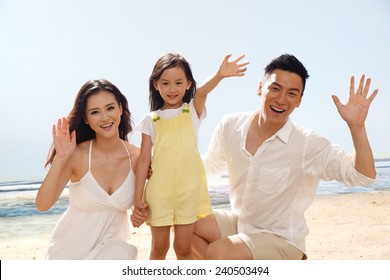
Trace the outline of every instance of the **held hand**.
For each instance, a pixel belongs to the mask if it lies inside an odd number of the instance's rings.
[[[148,216],[148,207],[146,203],[141,202],[141,203],[137,205],[137,203],[135,206],[132,214],[130,218],[131,221],[133,226],[136,227],[140,227],[146,220]]]
[[[52,132],[54,145],[56,150],[56,156],[61,157],[68,157],[73,154],[74,151],[76,147],[76,133],[74,130],[70,135],[69,131],[69,127],[68,120],[65,118],[61,118],[63,119],[58,119],[57,126],[53,124]]]
[[[153,170],[151,166],[151,162],[148,169],[147,178],[148,181],[151,177],[153,173]]]
[[[245,54],[242,55],[230,62],[228,61],[231,56],[231,54],[227,54],[224,58],[220,66],[217,74],[223,78],[235,76],[244,76],[247,69],[245,66],[249,64],[249,62],[238,63],[245,57]]]
[[[333,100],[342,119],[347,122],[348,126],[353,127],[355,126],[360,127],[364,126],[365,121],[367,116],[370,105],[378,93],[378,89],[375,89],[369,97],[368,94],[371,81],[370,77],[366,80],[364,74],[360,79],[359,86],[355,93],[354,76],[351,77],[350,82],[350,91],[348,100],[346,104],[342,104],[337,96],[332,95]]]

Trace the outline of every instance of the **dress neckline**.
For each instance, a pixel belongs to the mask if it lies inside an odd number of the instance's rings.
[[[109,196],[113,196],[115,194],[126,185],[126,183],[129,179],[132,174],[134,174],[134,173],[131,162],[131,157],[129,152],[125,144],[121,138],[121,141],[128,155],[130,170],[128,174],[121,184],[110,194],[107,192],[97,180],[93,174],[91,170],[92,147],[93,140],[93,138],[90,142],[89,148],[88,163],[88,170],[84,176],[77,182],[70,183],[73,184],[78,184],[85,180],[86,177],[90,176],[91,178],[98,187],[102,192]]]

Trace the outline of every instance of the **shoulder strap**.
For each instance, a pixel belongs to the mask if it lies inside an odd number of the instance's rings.
[[[132,170],[131,159],[130,154],[123,140],[121,138],[121,141],[128,155],[128,156],[130,167]]]
[[[88,168],[89,172],[91,168],[91,160],[92,148],[92,144],[93,140],[92,138],[90,142],[89,153]]]

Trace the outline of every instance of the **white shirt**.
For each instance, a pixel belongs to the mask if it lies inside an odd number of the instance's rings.
[[[282,237],[305,253],[305,238],[309,232],[304,215],[305,210],[312,204],[316,193],[316,189],[320,180],[337,180],[349,186],[358,185],[367,185],[373,183],[375,180],[358,173],[353,164],[353,156],[346,153],[323,137],[316,133],[295,124],[290,120],[274,135],[265,141],[252,156],[245,147],[248,130],[251,122],[257,113],[236,113],[225,116],[215,130],[204,159],[205,168],[208,175],[216,175],[227,170],[229,175],[230,193],[230,199],[232,210],[238,217],[238,233],[271,232]]]
[[[155,141],[155,131],[153,123],[153,114],[146,114],[143,118],[136,126],[136,131],[150,136],[153,145]],[[198,136],[198,132],[202,121],[207,115],[206,107],[203,112],[199,118],[198,116],[193,103],[193,99],[192,98],[189,104],[196,136]],[[180,114],[182,109],[187,103],[183,103],[183,104],[180,108],[174,109],[158,110],[154,112],[158,114],[161,118],[168,119],[173,118]]]

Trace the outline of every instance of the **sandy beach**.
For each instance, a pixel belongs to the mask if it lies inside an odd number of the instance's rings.
[[[308,259],[313,260],[390,260],[390,192],[384,192],[349,194],[317,197],[311,207],[306,213],[307,220],[310,232],[306,240]],[[40,236],[22,236],[10,237],[0,241],[0,260],[39,260],[43,258],[44,251],[51,232],[50,231]],[[148,260],[150,245],[150,231],[146,225],[132,230],[132,235],[130,243],[136,245],[139,251],[139,260]],[[176,259],[172,249],[168,252],[168,259]]]

